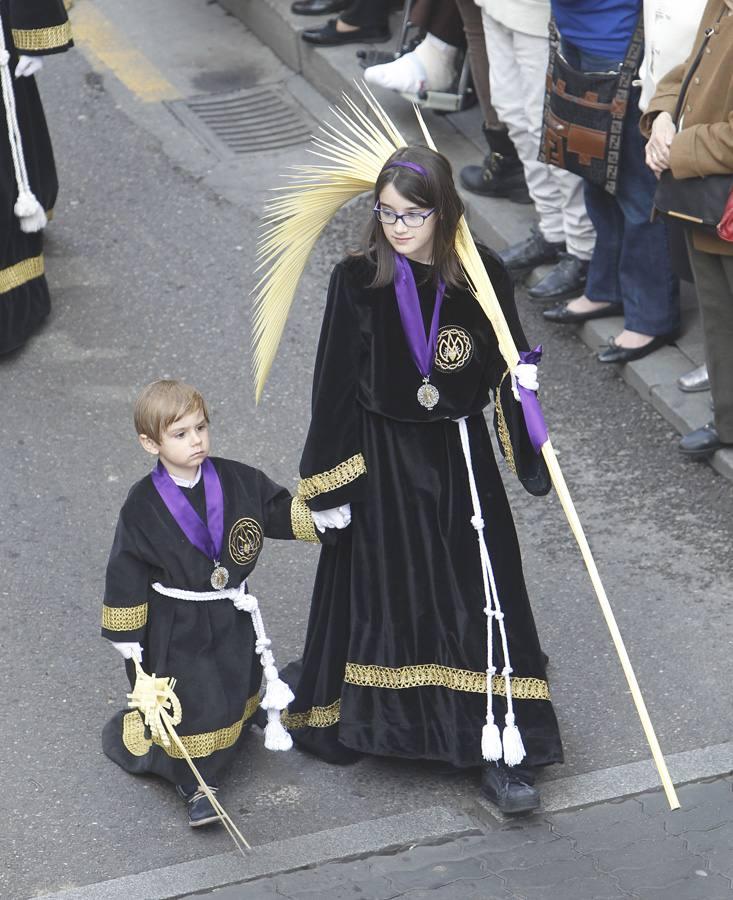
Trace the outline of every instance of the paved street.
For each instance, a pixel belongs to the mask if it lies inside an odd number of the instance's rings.
[[[158,376],[178,376],[199,385],[211,403],[213,453],[245,459],[292,488],[308,420],[310,377],[330,267],[358,240],[367,205],[361,201],[338,216],[310,261],[262,402],[255,408],[250,374],[249,301],[258,221],[265,195],[286,166],[304,159],[305,144],[233,158],[204,145],[164,102],[267,84],[288,95],[312,127],[328,113],[324,100],[221,8],[204,0],[76,0],[80,49],[48,61],[40,80],[59,168],[61,192],[47,240],[47,265],[54,309],[48,324],[22,351],[0,360],[3,527],[0,536],[4,636],[1,660],[0,758],[3,764],[3,820],[0,826],[0,896],[18,900],[37,896],[159,898],[216,889],[215,897],[428,897],[649,898],[668,884],[667,900],[729,897],[732,874],[726,848],[733,846],[731,709],[727,674],[733,650],[731,546],[733,542],[733,485],[708,468],[678,458],[675,432],[610,368],[601,368],[575,334],[551,329],[524,296],[519,307],[529,340],[543,343],[542,396],[551,435],[621,628],[663,750],[681,781],[714,780],[681,789],[682,812],[666,815],[661,794],[594,804],[648,791],[657,785],[635,710],[577,549],[555,498],[534,499],[506,478],[564,740],[567,763],[545,776],[545,813],[526,822],[505,823],[478,800],[476,773],[447,778],[425,766],[375,759],[336,769],[301,754],[267,754],[257,731],[248,735],[220,798],[255,848],[251,864],[235,862],[223,832],[192,833],[169,785],[124,774],[101,754],[100,731],[108,716],[125,704],[126,683],[119,657],[98,635],[104,568],[119,508],[130,485],[148,470],[131,422],[131,400],[142,385]],[[279,662],[301,652],[317,549],[270,544],[254,577]],[[225,885],[315,865],[312,870],[225,890]],[[375,887],[348,893],[349,878]],[[592,886],[565,893],[564,880]]]

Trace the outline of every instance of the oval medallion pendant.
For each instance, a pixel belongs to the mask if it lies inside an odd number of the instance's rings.
[[[428,382],[427,378],[418,390],[417,395],[418,402],[424,407],[429,410],[431,410],[437,405],[440,396],[436,387]]]
[[[225,588],[229,580],[229,574],[227,569],[217,563],[212,573],[210,580],[212,587],[216,590],[221,590]]]

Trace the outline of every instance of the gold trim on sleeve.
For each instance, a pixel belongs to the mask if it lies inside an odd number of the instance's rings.
[[[285,727],[293,729],[297,728],[312,727],[324,728],[335,724],[339,721],[340,713],[340,700],[336,700],[335,702],[326,707],[313,707],[308,711],[296,713],[292,713],[286,712],[282,714],[282,721]]]
[[[145,603],[140,605],[132,607],[114,607],[103,604],[102,627],[110,631],[117,631],[124,632],[136,630],[145,626],[147,622],[148,608],[148,604]]]
[[[320,543],[316,533],[312,516],[309,508],[303,499],[298,496],[292,497],[291,510],[291,524],[294,537],[298,540],[314,543]]]
[[[43,254],[38,256],[29,258],[4,269],[0,269],[0,294],[8,292],[17,288],[30,281],[43,275],[45,270]]]
[[[299,483],[297,493],[300,498],[307,501],[321,494],[333,491],[350,483],[366,473],[366,464],[362,454],[358,453],[329,470],[303,479]]]
[[[430,686],[445,687],[452,690],[476,693],[486,693],[486,673],[453,668],[436,664],[428,664],[391,668],[373,665],[347,663],[343,682],[357,686],[396,689]],[[545,680],[532,677],[511,677],[512,697],[517,700],[550,700],[549,687]],[[494,674],[492,682],[492,694],[499,696],[506,696],[505,678]]]
[[[12,29],[12,36],[15,47],[18,51],[41,51],[55,49],[65,46],[72,42],[72,32],[70,23],[68,21],[58,25],[49,27],[33,29]]]
[[[255,713],[260,701],[259,692],[248,699],[241,719],[229,726],[214,731],[190,735],[179,735],[182,743],[192,758],[207,757],[217,751],[227,749],[235,744],[239,738],[245,723]],[[154,742],[163,749],[170,758],[183,759],[181,751],[172,743],[168,748],[159,741],[145,736],[144,722],[139,713],[135,710],[123,715],[122,739],[125,747],[133,756],[145,756]]]
[[[510,437],[509,429],[504,412],[501,399],[501,389],[505,379],[509,374],[509,369],[507,368],[503,375],[495,393],[495,405],[497,416],[498,433],[504,452],[506,463],[511,472],[516,475],[517,473],[516,463]]]

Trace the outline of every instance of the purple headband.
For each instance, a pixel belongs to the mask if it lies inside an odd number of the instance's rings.
[[[418,164],[407,161],[396,161],[389,164],[384,168],[388,169],[394,167],[403,167],[411,169],[417,172],[427,179],[428,177],[428,171]]]

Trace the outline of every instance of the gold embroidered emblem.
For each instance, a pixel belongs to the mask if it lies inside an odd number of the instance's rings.
[[[241,566],[250,562],[257,556],[261,549],[263,540],[263,534],[261,526],[254,518],[241,518],[232,526],[229,537],[229,552],[232,559]]]
[[[442,372],[457,372],[464,368],[472,360],[474,349],[473,341],[470,334],[464,329],[456,326],[443,326],[438,333],[435,361],[435,367]]]

